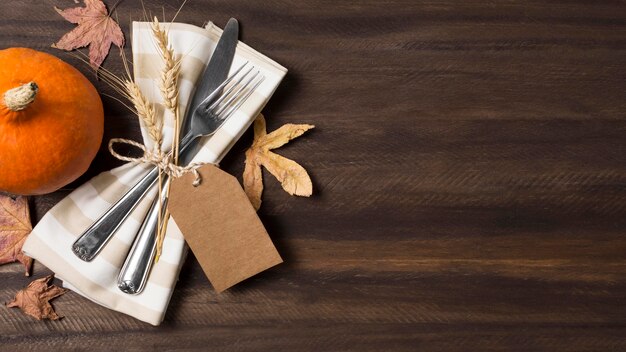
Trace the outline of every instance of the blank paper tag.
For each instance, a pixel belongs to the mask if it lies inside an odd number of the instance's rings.
[[[172,180],[168,206],[172,216],[208,278],[216,290],[220,292],[256,274],[282,262],[282,260],[257,214],[236,178],[212,165],[205,165],[198,170],[203,178],[201,184],[196,187],[192,185],[194,174],[187,174],[180,178]]]

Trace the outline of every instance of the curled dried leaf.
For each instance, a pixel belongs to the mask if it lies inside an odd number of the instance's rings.
[[[8,303],[6,307],[19,307],[22,311],[38,320],[45,319],[57,320],[61,318],[54,310],[49,301],[67,292],[69,290],[52,285],[48,285],[53,278],[53,274],[46,277],[32,281],[25,289],[18,291],[13,301]]]
[[[308,174],[304,168],[294,161],[267,150],[263,158],[262,165],[275,177],[280,181],[284,190],[291,195],[304,196],[309,197],[312,193],[312,183]]]
[[[254,140],[252,145],[246,152],[246,158],[243,178],[244,188],[253,206],[258,210],[261,204],[261,197],[263,189],[261,166],[263,166],[278,179],[285,191],[291,195],[308,196],[312,195],[312,182],[305,169],[294,161],[281,156],[270,151],[283,145],[303,134],[315,126],[306,124],[287,124],[272,132],[267,135],[265,119],[260,114],[254,122]]]

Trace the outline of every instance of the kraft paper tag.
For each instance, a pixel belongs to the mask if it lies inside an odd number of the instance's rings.
[[[192,184],[195,176],[190,173],[172,181],[168,206],[171,214],[212,285],[219,293],[254,275],[282,262],[282,260],[257,214],[236,178],[212,165],[207,165],[198,169],[203,181],[196,188]]]

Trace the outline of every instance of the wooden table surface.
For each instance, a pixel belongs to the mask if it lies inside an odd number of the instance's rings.
[[[289,122],[315,124],[318,128],[278,151],[302,164],[312,175],[315,195],[310,199],[289,197],[266,172],[264,203],[259,213],[286,262],[219,295],[214,292],[193,256],[186,261],[164,323],[157,328],[99,306],[71,292],[53,302],[64,320],[38,322],[14,309],[0,308],[0,350],[51,350],[55,347],[88,350],[141,349],[231,351],[625,351],[626,345],[626,3],[622,1],[448,1],[444,0],[326,1],[213,1],[189,0],[177,20],[199,25],[211,20],[222,27],[231,15],[240,19],[242,40],[287,67],[290,72],[265,110],[269,131]],[[49,46],[73,26],[54,13],[53,6],[73,7],[73,0],[14,0],[0,2],[0,47],[27,46],[56,54],[86,72],[102,93],[115,94],[74,57]],[[139,138],[137,119],[111,98],[103,96],[106,113],[106,140],[113,137]],[[35,220],[80,183],[118,164],[103,148],[86,176],[65,190],[32,200]],[[17,263],[0,267],[0,301],[5,302],[30,281]],[[248,131],[221,166],[241,179],[245,149],[252,141]],[[128,39],[129,22],[142,17],[140,0],[123,0],[116,9]],[[144,0],[146,9],[171,18],[182,1]],[[104,66],[121,74],[120,58],[114,52]],[[33,271],[36,279],[50,272],[38,263]]]

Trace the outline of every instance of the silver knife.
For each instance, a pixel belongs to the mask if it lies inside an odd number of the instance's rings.
[[[139,181],[139,182],[128,191],[99,218],[79,236],[72,246],[72,250],[76,256],[85,261],[92,261],[104,247],[142,199],[156,183],[158,176],[158,169],[154,168]],[[208,94],[212,92],[227,77],[237,43],[238,33],[238,22],[234,19],[230,19],[205,70],[200,78],[191,102],[188,106],[186,114],[183,120],[181,135],[185,134],[189,128],[190,115]],[[181,162],[187,162],[186,152],[181,151]],[[194,156],[197,151],[197,145],[192,145],[189,149]]]
[[[118,277],[118,287],[124,292],[131,294],[137,294],[143,291],[153,263],[156,251],[156,240],[158,229],[157,223],[159,216],[159,199],[156,198],[147,214],[122,268]],[[238,40],[238,23],[234,18],[227,23],[203,76],[205,77],[196,89],[205,92],[212,92],[227,78],[234,56]],[[200,145],[196,143],[196,147],[191,147],[181,159],[181,165],[186,165],[196,155]],[[190,107],[195,109],[206,96],[208,94],[195,94]],[[161,210],[164,211],[167,201],[165,193],[161,199]],[[183,127],[185,132],[189,127],[190,117]]]

